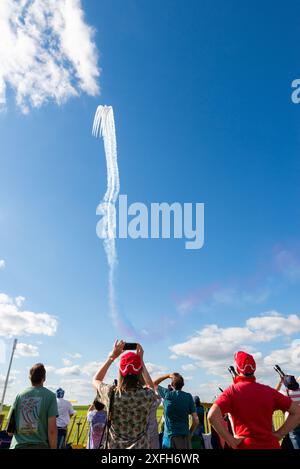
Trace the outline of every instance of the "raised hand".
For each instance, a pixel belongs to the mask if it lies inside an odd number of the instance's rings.
[[[115,359],[119,357],[122,353],[124,348],[125,342],[122,340],[118,341],[117,339],[114,344],[113,350],[112,351],[110,355]]]

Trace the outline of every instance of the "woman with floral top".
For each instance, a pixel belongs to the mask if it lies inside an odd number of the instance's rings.
[[[119,374],[117,387],[108,385],[103,382],[108,370],[114,361],[122,354],[125,343],[124,341],[116,341],[113,348],[106,361],[94,376],[93,385],[98,392],[100,401],[108,408],[112,393],[114,393],[111,411],[111,423],[108,436],[108,449],[149,449],[149,440],[148,433],[149,415],[153,404],[157,399],[156,395],[154,391],[154,386],[143,359],[144,352],[140,344],[137,345],[136,352],[128,352],[122,356],[119,365]]]

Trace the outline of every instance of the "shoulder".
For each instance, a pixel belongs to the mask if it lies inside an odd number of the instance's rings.
[[[107,394],[107,395],[111,393],[113,389],[115,389],[116,388],[112,385],[109,385],[103,382],[100,382],[97,389],[100,395]]]
[[[232,384],[224,390],[221,395],[217,398],[215,402],[217,403],[219,401],[223,400],[227,398],[229,398],[233,395],[236,390],[236,385],[234,384]]]
[[[144,388],[141,390],[145,396],[154,400],[155,399],[156,401],[157,397],[156,394],[153,389],[149,388]]]
[[[182,390],[178,391],[177,390],[178,395],[182,397],[181,398],[191,401],[190,400],[194,401],[193,400],[193,396],[189,393]]]
[[[46,396],[51,399],[56,401],[57,402],[56,394],[48,389],[43,387],[43,391],[42,391],[45,395]]]
[[[170,396],[170,391],[166,388],[165,388],[162,386],[158,385],[157,390],[158,394],[162,397],[165,398]]]
[[[268,394],[277,396],[278,395],[287,395],[283,392],[277,391],[275,388],[271,387],[271,386],[256,382],[255,385],[257,390],[266,394],[268,393]]]
[[[17,394],[16,399],[19,399],[28,395],[33,392],[33,388],[25,388],[25,389]]]

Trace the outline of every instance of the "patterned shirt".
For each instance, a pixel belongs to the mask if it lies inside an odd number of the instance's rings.
[[[105,428],[107,413],[104,411],[100,411],[94,410],[87,413],[87,420],[89,423],[89,429],[88,446],[87,444],[88,449],[99,449],[101,443],[102,445],[103,432]]]
[[[148,432],[149,416],[153,403],[156,402],[157,398],[153,390],[149,389],[140,388],[120,393],[119,391],[115,391],[112,413],[111,425],[109,433],[108,444],[108,448],[113,449],[149,449]],[[108,410],[110,395],[113,387],[100,382],[98,389],[100,400]]]

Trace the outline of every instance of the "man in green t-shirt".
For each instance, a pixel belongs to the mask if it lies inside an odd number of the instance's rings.
[[[33,366],[30,370],[29,376],[32,386],[17,395],[10,411],[9,421],[13,427],[13,436],[10,449],[55,449],[57,446],[57,433],[56,418],[58,414],[57,403],[55,394],[43,386],[46,378],[46,371],[43,364],[39,363]]]

